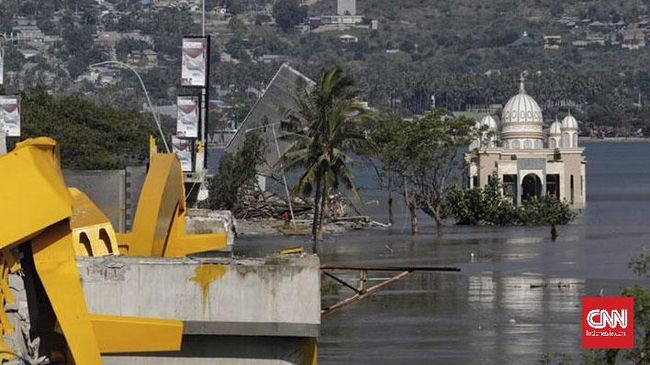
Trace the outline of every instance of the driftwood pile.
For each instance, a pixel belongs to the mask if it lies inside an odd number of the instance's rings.
[[[284,214],[289,212],[289,207],[286,198],[272,191],[261,192],[258,190],[250,190],[242,195],[238,204],[238,219],[280,219]],[[361,215],[350,201],[340,193],[329,195],[325,209],[325,221],[344,228],[346,230],[361,229],[367,227],[388,227],[388,225],[371,220],[368,216]],[[292,204],[294,218],[298,221],[310,222],[313,218],[313,200],[296,197],[292,197]],[[354,210],[355,215],[350,216],[350,209]]]

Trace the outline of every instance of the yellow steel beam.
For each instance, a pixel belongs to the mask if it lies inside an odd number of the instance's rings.
[[[181,342],[183,330],[183,325],[182,321],[176,320],[154,319],[130,317],[120,317],[104,315],[91,315],[91,320],[99,345],[99,349],[102,354],[115,353],[130,353],[164,351],[179,351],[181,348]]]
[[[181,257],[189,254],[224,249],[227,245],[227,233],[222,233],[195,235],[188,235],[185,230],[186,209],[184,182],[181,166],[175,154],[151,153],[149,170],[140,195],[133,227],[130,233],[117,235],[121,253],[131,256],[158,257]]]
[[[70,223],[73,233],[74,248],[77,256],[104,256],[108,255],[119,254],[116,236],[112,225],[109,220],[90,199],[86,194],[74,188],[68,189],[73,199],[73,214],[71,218]]]
[[[72,200],[63,179],[55,149],[55,141],[48,138],[37,138],[18,143],[15,149],[0,158],[0,169],[3,173],[0,182],[0,201],[2,205],[0,212],[0,249],[9,247],[27,240],[51,225],[66,219],[72,215]]]
[[[36,270],[51,304],[62,333],[66,340],[71,355],[76,365],[97,365],[102,364],[98,345],[94,330],[91,324],[80,280],[80,276],[76,264],[72,235],[68,221],[63,221],[51,227],[32,240],[32,249]]]

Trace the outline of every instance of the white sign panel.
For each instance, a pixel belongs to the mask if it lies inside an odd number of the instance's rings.
[[[191,143],[192,141],[179,138],[175,136],[172,136],[172,144],[173,152],[176,154],[180,161],[183,172],[192,172],[192,152]]]
[[[181,82],[181,86],[198,87],[206,87],[207,77],[207,39],[201,38],[184,38],[182,44],[182,59]]]
[[[0,96],[0,125],[4,125],[4,131],[8,137],[19,137],[21,132],[20,107],[18,97],[14,96]]]
[[[187,138],[198,138],[199,112],[199,96],[179,96],[177,99],[177,136]]]

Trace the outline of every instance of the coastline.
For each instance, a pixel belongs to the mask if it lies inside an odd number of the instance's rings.
[[[601,143],[605,142],[616,143],[634,143],[639,142],[650,143],[650,138],[646,137],[611,137],[599,138],[583,137],[579,137],[579,142],[594,143]]]

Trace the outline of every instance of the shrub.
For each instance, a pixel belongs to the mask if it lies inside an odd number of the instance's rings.
[[[458,224],[469,225],[487,224],[492,225],[548,225],[552,226],[569,224],[578,214],[571,210],[568,202],[545,196],[526,200],[521,206],[516,206],[509,197],[502,195],[503,187],[494,173],[489,183],[484,188],[462,189],[455,188],[449,196],[447,202],[447,212],[456,219]]]

